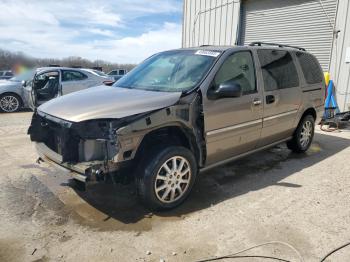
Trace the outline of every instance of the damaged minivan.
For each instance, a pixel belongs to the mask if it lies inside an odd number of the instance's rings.
[[[70,94],[45,103],[35,111],[28,133],[35,144],[41,161],[46,161],[68,172],[75,179],[88,183],[101,181],[115,183],[132,177],[136,183],[138,195],[145,205],[152,209],[166,209],[173,208],[183,202],[189,194],[199,172],[286,141],[288,148],[298,153],[305,152],[309,147],[313,139],[315,122],[319,121],[323,113],[325,84],[321,68],[316,58],[301,48],[259,43],[254,43],[249,46],[222,47],[212,46],[174,50],[158,53],[147,59],[112,86],[96,87]]]

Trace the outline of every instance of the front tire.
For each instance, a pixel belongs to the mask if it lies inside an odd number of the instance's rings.
[[[22,106],[22,101],[20,97],[18,95],[14,94],[3,94],[1,95],[0,96],[0,110],[1,112],[12,113],[18,111]]]
[[[292,140],[288,141],[287,143],[287,147],[294,152],[299,153],[303,153],[308,150],[312,142],[314,135],[315,125],[315,121],[312,115],[306,115],[299,123],[298,127],[297,128],[294,133]]]
[[[141,164],[136,175],[136,184],[138,191],[138,195],[141,201],[149,208],[153,210],[162,210],[174,208],[182,203],[188,196],[193,186],[198,170],[195,158],[192,152],[186,148],[179,146],[171,146],[161,149],[155,149]]]

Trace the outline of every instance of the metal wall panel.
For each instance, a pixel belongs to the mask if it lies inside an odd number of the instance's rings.
[[[237,41],[237,28],[240,27],[240,36],[238,40],[241,44],[247,44],[253,41],[277,42],[305,47],[309,51],[316,55],[325,71],[331,70],[331,77],[335,82],[338,105],[341,111],[350,111],[350,64],[345,62],[346,49],[350,46],[350,0],[242,0],[242,4],[237,0],[184,0],[183,30],[182,41],[183,48],[207,44],[226,45],[234,45]],[[338,37],[333,37],[333,31],[340,30]]]
[[[182,47],[188,47],[204,45],[234,45],[237,41],[237,34],[239,22],[240,0],[184,0],[183,30],[182,43]]]
[[[331,65],[330,71],[331,75],[331,79],[333,79],[335,83],[336,93],[336,97],[337,101],[340,111],[350,111],[350,63],[346,63],[346,52],[347,48],[350,48],[350,0],[339,0],[335,31],[341,30],[334,39],[333,45]]]
[[[246,0],[242,2],[242,8],[240,42],[242,44],[248,44],[255,41],[259,41],[279,43],[300,46],[305,48],[317,57],[326,72],[329,68],[333,37],[333,31],[336,13],[337,0],[290,0],[286,1],[276,0]]]

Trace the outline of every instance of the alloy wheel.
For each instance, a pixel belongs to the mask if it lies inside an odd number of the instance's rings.
[[[191,168],[188,160],[181,156],[174,156],[165,161],[158,171],[155,181],[154,187],[155,193],[159,201],[166,203],[171,203],[176,201],[182,197],[187,191],[189,187],[191,180]]]
[[[0,100],[0,107],[4,112],[8,112],[8,113],[17,111],[19,107],[20,103],[17,97],[10,95],[4,95]]]
[[[305,121],[305,123],[303,125],[300,135],[300,143],[303,148],[307,147],[311,140],[313,130],[313,126],[311,122],[309,121]]]

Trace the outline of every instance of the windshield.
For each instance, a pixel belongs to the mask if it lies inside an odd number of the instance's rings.
[[[32,80],[33,76],[34,78],[35,70],[29,70],[27,71],[26,71],[11,78],[10,81],[18,81],[20,82],[24,80],[25,81]]]
[[[114,84],[115,87],[119,87],[154,91],[177,92],[186,91],[192,89],[201,81],[212,65],[217,57],[221,53],[201,50],[177,50],[175,51],[170,51],[157,54],[149,58],[126,75]]]

